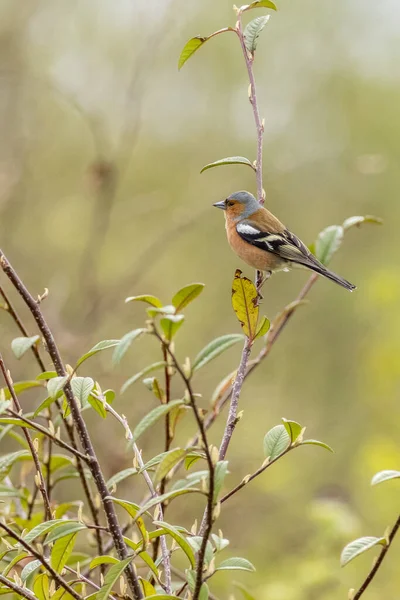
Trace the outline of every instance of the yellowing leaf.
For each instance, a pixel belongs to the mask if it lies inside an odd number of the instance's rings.
[[[233,308],[246,336],[251,340],[254,340],[256,334],[259,310],[257,303],[258,295],[254,283],[247,278],[242,276],[242,272],[238,269],[235,273],[235,277],[232,284],[232,304]]]

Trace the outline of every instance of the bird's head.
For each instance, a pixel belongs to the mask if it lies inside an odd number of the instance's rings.
[[[258,210],[260,209],[260,205],[254,196],[250,193],[246,191],[239,191],[232,194],[224,200],[213,204],[216,207],[226,211],[226,216],[236,221],[240,221],[249,217]]]

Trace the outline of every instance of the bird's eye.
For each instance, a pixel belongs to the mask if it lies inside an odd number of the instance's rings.
[[[232,207],[234,204],[234,202],[229,200],[226,200],[226,205],[230,207]]]

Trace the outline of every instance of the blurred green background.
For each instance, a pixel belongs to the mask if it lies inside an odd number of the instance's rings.
[[[237,189],[255,190],[254,174],[244,167],[226,167],[198,174],[204,164],[232,154],[255,158],[255,130],[247,93],[248,82],[238,42],[232,34],[209,41],[178,74],[177,57],[187,39],[234,23],[231,1],[139,0],[2,0],[0,7],[0,209],[1,247],[34,294],[51,291],[43,307],[67,362],[71,363],[100,339],[119,337],[144,322],[143,306],[124,305],[125,296],[151,292],[167,302],[178,287],[196,280],[207,284],[203,295],[187,309],[187,321],[177,338],[178,356],[194,355],[215,336],[239,330],[230,303],[231,282],[236,266],[253,275],[231,252],[226,243],[222,215],[210,205]],[[245,414],[233,438],[228,488],[261,464],[263,435],[284,416],[306,425],[309,436],[324,440],[336,450],[333,455],[312,447],[293,452],[226,504],[220,523],[233,555],[244,555],[257,566],[257,574],[216,575],[214,590],[223,599],[233,593],[232,579],[244,582],[260,600],[330,600],[347,597],[348,587],[357,587],[371,566],[371,552],[341,571],[338,558],[343,545],[361,535],[380,535],[395,519],[399,503],[396,481],[370,489],[370,480],[375,471],[400,467],[398,404],[400,372],[400,281],[398,239],[400,173],[399,4],[393,0],[298,1],[281,3],[261,37],[255,64],[260,110],[265,119],[264,183],[268,207],[308,244],[321,229],[353,215],[375,214],[384,218],[385,227],[367,226],[349,233],[331,268],[359,286],[353,295],[327,281],[319,281],[310,294],[311,304],[298,310],[268,359],[245,384],[240,402]],[[118,389],[129,376],[160,357],[153,341],[139,341],[116,370],[105,355],[87,364],[87,373],[98,378],[103,387]],[[107,476],[131,464],[118,424],[90,416],[90,427]],[[302,271],[275,275],[265,288],[263,310],[271,318],[296,296],[308,276]],[[398,597],[400,547],[397,539],[375,582],[364,596],[370,600]],[[217,382],[237,365],[241,348],[236,347],[198,375],[195,389],[203,394],[204,408]],[[17,332],[5,313],[0,316],[1,345],[15,380],[36,376],[36,366],[27,354],[19,364],[11,358],[8,345]],[[139,382],[116,402],[132,423],[155,405],[151,394]],[[193,514],[187,503],[178,499],[167,520],[193,522]],[[150,435],[142,439],[145,459],[162,450],[161,429],[157,448]],[[117,494],[138,500],[136,488],[128,483]],[[218,444],[225,415],[209,436]]]

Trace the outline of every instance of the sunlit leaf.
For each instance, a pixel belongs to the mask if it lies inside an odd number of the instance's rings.
[[[257,569],[253,566],[251,562],[244,558],[238,557],[232,557],[221,562],[216,568],[217,571],[224,570],[234,570],[251,571],[253,572]]]
[[[56,371],[45,371],[36,376],[36,380],[40,381],[41,380],[47,380],[58,376]]]
[[[140,577],[139,579],[144,595],[146,598],[152,595],[156,595],[157,593],[156,589],[154,587],[149,581]]]
[[[187,450],[179,448],[175,448],[177,449],[172,450],[167,453],[159,464],[156,470],[154,477],[154,484],[158,484],[165,477],[166,477],[173,467],[183,459],[187,453]]]
[[[50,596],[49,595],[49,579],[47,574],[43,573],[38,575],[35,579],[33,586],[33,591],[35,595],[38,600],[49,600]]]
[[[152,425],[161,417],[168,413],[173,407],[178,406],[183,404],[184,400],[175,400],[167,404],[164,404],[155,408],[144,417],[139,423],[136,427],[133,432],[133,441],[135,441]]]
[[[96,595],[96,600],[107,600],[112,589],[114,585],[119,579],[120,576],[132,560],[134,556],[130,556],[114,565],[110,568],[106,575],[104,579],[104,583],[100,590]]]
[[[178,63],[178,69],[180,70],[187,60],[210,38],[206,37],[197,36],[190,39],[185,45],[181,52]]]
[[[148,331],[143,328],[139,328],[131,331],[124,335],[116,346],[113,353],[112,360],[114,365],[118,364],[129,348],[132,342]]]
[[[65,525],[65,520],[61,519],[55,519],[57,520],[47,521],[39,524],[32,529],[23,536],[24,541],[28,543],[32,542],[38,537],[46,534],[59,525]]]
[[[61,395],[63,388],[69,378],[66,374],[66,376],[51,378],[47,383],[47,391],[50,398],[55,399]]]
[[[106,418],[107,414],[107,412],[104,403],[100,398],[93,394],[89,394],[88,398],[88,402],[93,409],[104,419]]]
[[[243,33],[244,37],[245,46],[249,53],[254,54],[257,47],[258,41],[259,36],[269,20],[269,15],[265,15],[256,18],[248,23]]]
[[[300,445],[313,445],[318,446],[327,450],[333,453],[334,453],[334,450],[327,444],[323,442],[316,440],[313,439],[310,439],[302,441]]]
[[[130,516],[134,519],[135,519],[137,515],[141,508],[138,504],[111,496],[110,496],[106,498],[110,500],[119,505],[127,511]]]
[[[166,315],[160,319],[160,325],[167,340],[171,341],[183,323],[184,319],[184,315],[180,315]]]
[[[270,327],[270,322],[266,316],[265,316],[263,317],[262,317],[261,321],[258,326],[255,338],[258,338],[264,336],[269,331]]]
[[[196,298],[200,295],[204,288],[204,283],[193,283],[182,288],[176,293],[172,299],[172,303],[176,310],[176,313],[180,312],[184,308]]]
[[[258,294],[256,289],[254,283],[247,278],[242,276],[242,273],[238,268],[235,273],[235,277],[232,284],[232,305],[238,319],[242,327],[244,332],[249,339],[253,340],[256,333],[257,327],[259,309],[257,305]]]
[[[89,569],[92,569],[100,565],[105,564],[116,564],[118,563],[118,559],[109,555],[105,555],[101,556],[98,556],[91,560],[89,567]]]
[[[320,232],[315,243],[316,257],[322,264],[327,265],[336,251],[337,251],[341,244],[343,239],[344,231],[342,226],[332,225]]]
[[[275,459],[283,453],[290,445],[290,437],[284,425],[277,425],[268,431],[264,438],[264,455],[271,460]]]
[[[341,554],[340,563],[342,567],[348,564],[352,560],[361,554],[372,548],[377,545],[385,546],[387,542],[384,537],[374,537],[370,536],[360,538],[346,545]]]
[[[16,565],[29,556],[29,554],[25,551],[19,553],[10,560],[2,573],[4,577],[5,576],[6,576],[11,572],[15,565]]]
[[[161,521],[154,521],[154,525],[160,527],[173,538],[183,551],[186,555],[194,569],[196,562],[194,553],[190,545],[184,535],[179,532],[176,528],[169,524],[165,522]]]
[[[23,427],[31,429],[33,428],[32,426],[26,423],[20,419],[16,417],[3,417],[1,418],[0,419],[0,425],[3,424],[11,424],[16,426]]]
[[[282,417],[282,421],[284,426],[290,437],[291,443],[295,442],[301,433],[302,429],[303,429],[301,425],[298,423],[294,421],[288,420]]]
[[[50,560],[51,566],[59,573],[61,572],[65,565],[68,559],[71,554],[77,537],[77,533],[72,533],[72,534],[64,536],[57,540],[54,545],[51,551]]]
[[[250,166],[254,171],[254,166],[250,160],[244,157],[240,156],[233,156],[231,157],[227,157],[208,164],[203,167],[200,172],[201,173],[209,169],[216,167],[227,165],[245,165]]]
[[[156,297],[152,295],[140,295],[138,296],[134,296],[128,297],[125,299],[125,303],[128,303],[134,301],[141,301],[151,305],[155,307],[160,308],[162,307],[162,302]]]
[[[244,12],[251,9],[258,8],[268,8],[276,11],[277,9],[276,5],[270,0],[257,0],[243,8],[242,7],[242,12]]]
[[[64,524],[58,526],[48,533],[44,545],[54,542],[66,536],[68,536],[84,529],[87,527],[82,523],[77,521],[64,521]]]
[[[104,340],[98,343],[90,350],[87,353],[80,357],[76,364],[75,370],[85,361],[89,358],[98,353],[104,350],[117,346],[120,342],[120,340],[113,339],[111,340]]]
[[[383,482],[394,479],[400,478],[400,471],[394,470],[384,470],[379,472],[374,475],[371,481],[371,485],[376,485]]]
[[[128,387],[137,381],[141,379],[146,375],[150,373],[165,367],[167,362],[161,361],[152,364],[142,370],[134,375],[125,382],[121,388],[121,393],[124,393]]]
[[[42,566],[42,562],[38,560],[34,560],[25,565],[21,572],[21,579],[24,584],[27,580],[34,572],[39,570]]]
[[[12,340],[11,344],[11,348],[16,358],[19,359],[33,346],[39,341],[40,337],[39,334],[31,337],[18,337]]]
[[[243,342],[245,338],[240,334],[228,334],[214,339],[201,350],[194,360],[192,368],[193,373],[201,368],[235,344],[239,342]]]

